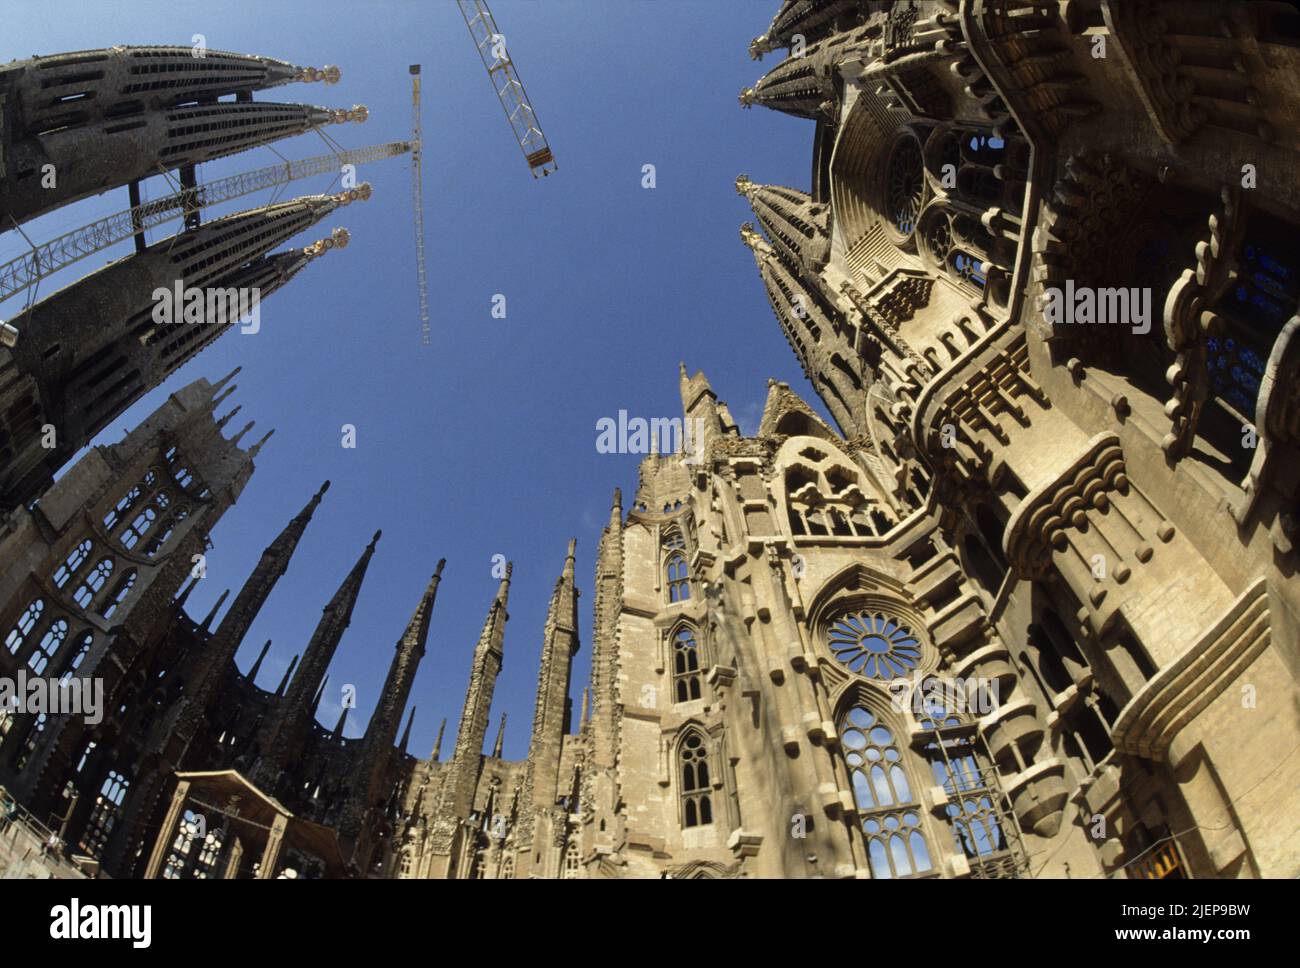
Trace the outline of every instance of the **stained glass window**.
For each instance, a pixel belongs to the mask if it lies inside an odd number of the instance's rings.
[[[828,633],[829,646],[836,659],[852,671],[867,677],[886,680],[908,675],[919,663],[922,648],[917,637],[897,619],[878,611],[863,611],[846,615],[834,621]]]

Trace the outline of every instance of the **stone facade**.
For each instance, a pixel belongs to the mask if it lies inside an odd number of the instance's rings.
[[[739,98],[811,121],[813,173],[807,189],[736,179],[755,216],[740,229],[783,333],[834,422],[828,424],[786,384],[771,380],[758,431],[745,437],[702,373],[679,370],[682,418],[695,447],[645,458],[630,502],[617,489],[593,562],[589,687],[573,717],[573,662],[580,652],[579,549],[570,543],[546,615],[528,758],[484,754],[497,676],[506,660],[510,569],[501,578],[471,658],[465,702],[449,757],[413,758],[395,736],[424,647],[441,564],[397,645],[382,698],[361,741],[317,725],[313,708],[376,544],[370,543],[329,604],[297,671],[272,695],[232,663],[321,494],[274,541],[216,631],[184,616],[182,582],[207,533],[247,480],[252,455],[221,435],[206,380],[186,388],[119,446],[95,449],[5,527],[0,622],[21,640],[0,654],[0,674],[36,661],[52,611],[26,618],[38,596],[92,632],[85,668],[99,668],[127,710],[94,731],[11,721],[0,751],[0,781],[40,815],[69,782],[82,794],[68,832],[118,877],[142,873],[149,853],[172,876],[247,876],[252,867],[223,820],[152,843],[140,830],[175,829],[194,776],[255,785],[267,805],[307,822],[296,838],[281,818],[260,870],[407,878],[782,877],[1296,877],[1300,777],[1296,715],[1300,602],[1294,542],[1300,475],[1296,342],[1300,268],[1287,241],[1299,224],[1300,21],[1287,4],[1076,1],[1061,4],[786,0],[750,52],[787,55]],[[194,478],[180,489],[194,504],[160,554],[122,553],[125,496],[173,478],[178,460]],[[70,564],[82,540],[110,546],[138,575],[105,622],[72,608],[89,564]]]

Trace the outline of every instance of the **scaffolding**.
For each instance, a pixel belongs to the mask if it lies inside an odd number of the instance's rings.
[[[361,164],[401,154],[412,149],[408,142],[393,142],[327,154],[258,169],[188,188],[101,219],[64,234],[49,242],[32,248],[21,256],[0,265],[0,302],[38,283],[42,279],[86,257],[133,236],[142,241],[144,231],[175,219],[190,219],[199,209],[293,181],[339,170],[343,164]]]

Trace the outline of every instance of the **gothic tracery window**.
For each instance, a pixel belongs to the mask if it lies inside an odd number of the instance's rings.
[[[680,743],[678,755],[680,766],[682,817],[682,825],[686,828],[707,825],[713,823],[712,800],[707,744],[701,732],[691,729]]]
[[[672,635],[673,686],[675,702],[685,702],[701,698],[701,668],[700,653],[694,630],[687,626],[683,626]]]
[[[56,570],[51,577],[56,587],[63,588],[67,583],[77,572],[81,566],[87,559],[93,547],[91,539],[85,539],[73,548],[65,560]]]
[[[102,784],[93,809],[79,844],[80,848],[92,857],[100,857],[118,818],[131,782],[116,770],[110,770]]]
[[[111,597],[105,604],[101,612],[104,618],[111,618],[118,608],[129,595],[137,577],[137,569],[131,569],[125,574],[116,587]]]
[[[29,603],[29,604],[7,635],[5,641],[5,646],[11,654],[16,653],[33,629],[44,610],[45,604],[43,599],[38,598]]]
[[[902,763],[902,756],[892,732],[877,716],[862,705],[856,705],[848,711],[841,725],[841,741],[865,840],[873,878],[905,877],[930,871],[933,867],[928,846],[921,828],[921,806],[913,792]]]
[[[828,632],[828,645],[836,659],[852,671],[866,677],[885,680],[908,676],[917,666],[921,657],[921,646],[918,638],[901,620],[878,610],[860,610],[843,615],[832,622]]]
[[[102,558],[86,576],[73,596],[74,601],[83,609],[87,609],[113,572],[114,564],[112,558]]]
[[[563,861],[562,879],[577,879],[580,874],[580,861],[577,842],[571,838],[566,845]]]
[[[667,581],[669,603],[684,601],[690,598],[690,589],[688,567],[684,552],[685,542],[681,532],[674,529],[663,538],[663,548],[666,554],[664,567]]]
[[[42,674],[50,661],[58,652],[68,634],[68,624],[66,620],[60,618],[51,623],[49,627],[28,659],[28,665],[36,675]]]
[[[93,643],[93,632],[88,630],[82,635],[75,652],[60,678],[61,683],[65,684],[71,681],[88,654]]]

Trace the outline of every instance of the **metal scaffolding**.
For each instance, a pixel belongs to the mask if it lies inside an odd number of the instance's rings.
[[[182,217],[188,218],[199,209],[307,177],[338,171],[343,164],[361,164],[401,154],[412,149],[409,142],[392,142],[318,156],[259,169],[206,183],[139,205],[66,233],[0,266],[0,301],[13,296],[55,272],[107,247],[135,236],[142,238],[145,230]]]

